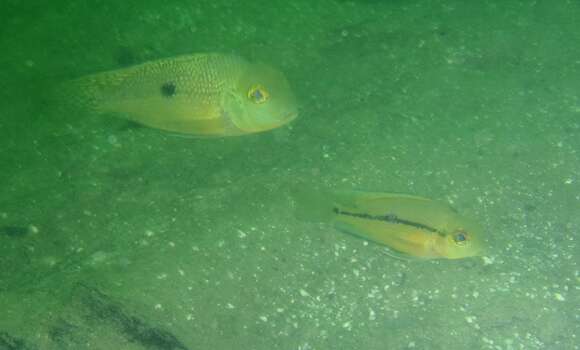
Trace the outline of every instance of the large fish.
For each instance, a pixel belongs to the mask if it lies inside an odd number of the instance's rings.
[[[447,204],[422,197],[400,194],[365,192],[324,192],[299,190],[295,192],[295,198],[298,217],[310,221],[325,222],[333,224],[338,229],[386,246],[404,256],[427,259],[457,259],[481,255],[483,247],[482,234],[479,226],[456,211]]]
[[[67,82],[60,86],[58,94],[72,105],[86,108],[99,113],[114,113],[141,124],[151,127],[178,133],[200,136],[232,136],[260,132],[279,127],[297,118],[297,107],[295,99],[287,80],[281,72],[267,65],[250,63],[237,56],[213,53],[181,56],[153,61],[122,69],[98,73]]]

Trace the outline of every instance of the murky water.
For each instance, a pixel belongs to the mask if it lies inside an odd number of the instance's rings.
[[[461,1],[251,1],[233,5],[228,1],[110,2],[38,2],[28,5],[6,0],[0,6],[0,81],[0,339],[0,349],[431,349],[579,349],[580,295],[579,241],[580,229],[580,31],[580,2],[489,1],[478,4]],[[186,53],[214,51],[237,54],[284,70],[300,102],[300,117],[290,125],[262,134],[216,139],[184,138],[130,124],[118,117],[62,112],[44,97],[55,83],[90,73]],[[288,188],[302,181],[332,188],[411,193],[445,201],[482,222],[490,247],[483,257],[459,260],[402,261],[386,254],[383,248],[318,224],[302,222],[294,217]]]

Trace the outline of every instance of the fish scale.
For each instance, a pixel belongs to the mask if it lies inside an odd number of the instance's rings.
[[[79,78],[62,84],[59,88],[60,100],[83,110],[99,113],[111,113],[150,127],[197,136],[232,136],[264,131],[279,127],[293,120],[297,115],[296,101],[287,80],[282,73],[266,65],[250,63],[238,56],[212,53],[181,56],[153,61],[122,69],[99,73]]]
[[[407,257],[426,259],[458,259],[481,255],[485,246],[480,226],[468,218],[460,214],[447,204],[426,198],[410,195],[391,193],[352,191],[321,191],[297,188],[294,193],[298,217],[310,221],[330,223],[341,231],[381,244]]]

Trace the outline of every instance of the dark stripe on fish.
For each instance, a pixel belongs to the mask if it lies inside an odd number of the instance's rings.
[[[358,213],[343,211],[335,207],[333,210],[335,214],[354,217],[371,220],[389,222],[387,223],[405,225],[417,228],[424,230],[444,236],[445,233],[437,229],[427,225],[420,223],[400,218],[396,214],[376,215],[372,215],[365,213]]]

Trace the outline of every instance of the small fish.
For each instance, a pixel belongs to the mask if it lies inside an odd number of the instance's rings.
[[[180,56],[153,61],[122,69],[99,73],[79,78],[60,85],[56,94],[69,106],[82,107],[98,113],[114,113],[143,125],[177,133],[199,136],[232,136],[260,132],[276,128],[288,123],[298,116],[296,101],[286,78],[280,71],[266,65],[250,63],[237,56],[213,53]]]
[[[400,194],[352,191],[346,192],[324,192],[299,190],[294,195],[298,217],[309,221],[326,222],[333,224],[338,229],[371,241],[384,245],[403,256],[426,259],[457,259],[481,255],[483,244],[479,226],[460,214],[448,205],[434,200],[416,196]]]

